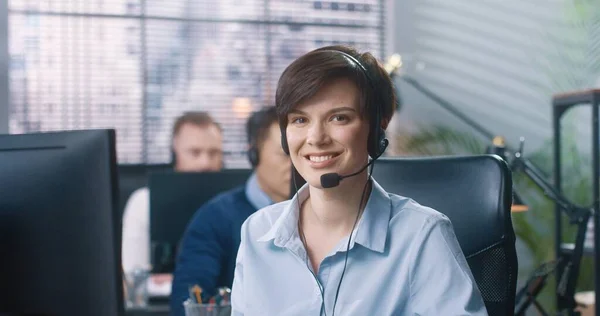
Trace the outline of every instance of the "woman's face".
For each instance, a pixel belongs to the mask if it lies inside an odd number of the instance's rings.
[[[321,188],[320,179],[322,174],[335,172],[343,176],[357,171],[367,163],[368,159],[367,142],[369,130],[369,123],[365,118],[361,117],[359,108],[360,96],[357,87],[350,81],[346,79],[339,79],[323,87],[315,96],[300,104],[288,114],[288,123],[286,131],[291,160],[300,174],[311,186]]]

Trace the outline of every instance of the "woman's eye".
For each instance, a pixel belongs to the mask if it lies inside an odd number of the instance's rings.
[[[301,124],[306,122],[306,119],[302,117],[295,117],[297,118],[292,118],[291,123],[296,124]]]
[[[335,115],[330,119],[333,121],[346,121],[347,119],[347,117],[343,115]]]

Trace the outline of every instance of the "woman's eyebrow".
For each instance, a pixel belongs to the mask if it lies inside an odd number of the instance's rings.
[[[343,106],[345,107],[339,107],[331,109],[326,112],[326,115],[330,115],[334,113],[345,112],[357,112],[356,109],[355,109],[351,107],[347,107]],[[296,109],[291,109],[288,114],[292,114],[307,115],[307,113],[303,111]]]
[[[306,112],[300,110],[294,109],[291,110],[287,113],[290,114],[295,114],[306,115]]]
[[[354,108],[350,107],[337,107],[339,108],[335,108],[328,111],[327,114],[330,114],[342,112],[356,112],[356,110]]]

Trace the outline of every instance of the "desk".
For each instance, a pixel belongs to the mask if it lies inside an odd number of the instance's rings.
[[[128,316],[169,316],[169,312],[170,310],[168,305],[150,305],[145,307],[126,308],[125,315]]]
[[[128,316],[169,316],[170,309],[168,305],[150,305],[145,307],[126,308],[125,315]],[[231,315],[231,307],[223,307],[219,312],[219,316],[227,316]]]

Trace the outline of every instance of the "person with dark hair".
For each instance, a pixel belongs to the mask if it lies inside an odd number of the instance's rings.
[[[223,165],[223,144],[221,127],[207,112],[187,112],[176,119],[173,125],[171,147],[173,155],[173,169],[178,172],[198,172],[219,171]],[[148,187],[142,187],[132,193],[125,207],[123,215],[122,242],[122,263],[125,274],[130,273],[136,269],[149,269],[151,264],[150,257],[150,230],[149,226],[150,216],[150,193]],[[169,274],[156,274],[151,277],[151,281],[157,284],[168,284],[173,277]]]
[[[208,298],[216,294],[218,288],[232,286],[235,262],[240,241],[240,228],[245,219],[257,210],[276,202],[280,202],[289,198],[290,191],[291,165],[289,157],[284,153],[280,145],[281,133],[278,125],[277,114],[274,107],[268,107],[252,114],[247,122],[246,128],[248,139],[248,158],[254,170],[245,185],[223,193],[208,201],[197,211],[187,228],[182,240],[180,251],[177,257],[171,294],[171,316],[185,316],[183,303],[189,296],[189,288],[198,285],[202,290],[202,297]]]
[[[361,53],[346,46],[329,46],[312,51],[298,58],[285,69],[278,82],[276,101],[284,151],[289,154],[294,167],[307,183],[299,189],[291,200],[268,206],[254,213],[243,223],[232,292],[232,315],[345,315],[487,315],[481,295],[457,240],[450,221],[446,216],[411,199],[386,192],[371,176],[368,169],[389,145],[384,133],[396,106],[396,96],[390,77],[370,53]]]

